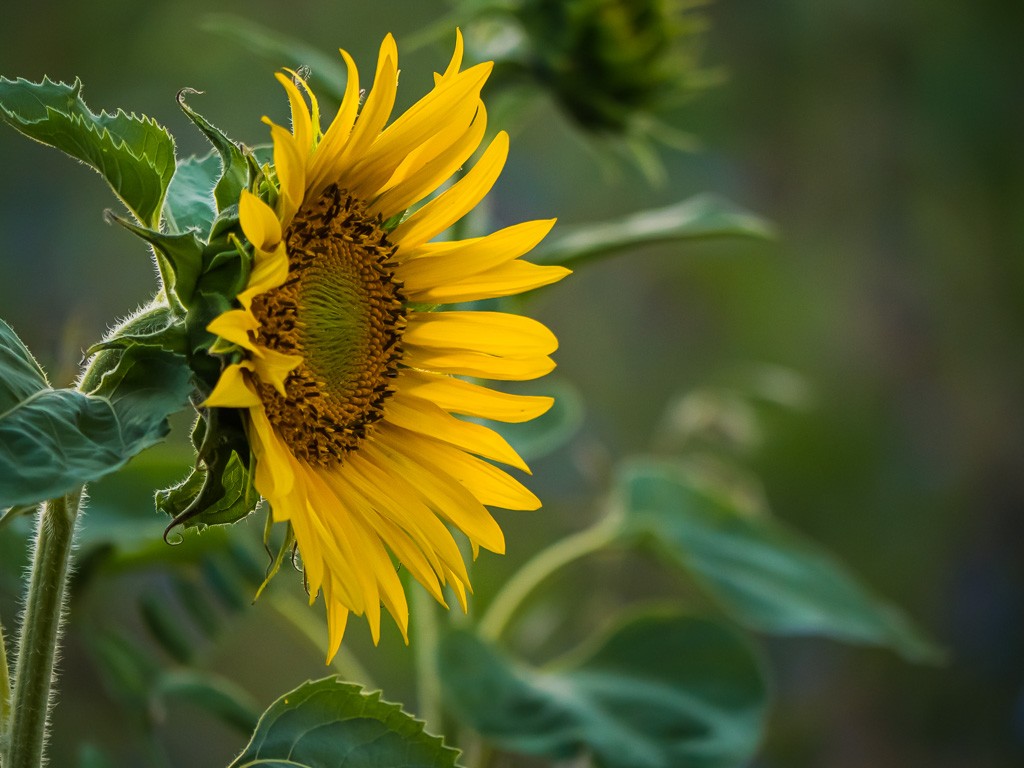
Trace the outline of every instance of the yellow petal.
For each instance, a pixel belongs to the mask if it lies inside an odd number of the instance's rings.
[[[320,121],[319,105],[315,95],[305,78],[296,71],[289,68],[284,68],[287,73],[291,76],[292,82],[297,88],[301,89],[301,95],[309,99],[308,115],[309,115],[311,130],[311,148],[315,148],[319,141],[322,135]],[[304,100],[301,103],[303,109],[307,109]],[[295,119],[293,110],[293,125]],[[302,146],[301,141],[298,145]]]
[[[253,369],[262,381],[270,384],[283,396],[287,395],[285,384],[288,374],[302,363],[303,358],[298,355],[289,355],[264,347],[256,347],[252,353],[251,362]]]
[[[400,431],[394,427],[387,427],[404,442],[403,450],[418,457],[420,464],[442,477],[452,477],[461,484],[483,504],[513,510],[535,510],[541,506],[539,499],[520,483],[499,468],[460,449],[422,436],[414,432]]]
[[[421,492],[435,512],[457,527],[476,545],[481,545],[491,551],[503,554],[505,547],[504,537],[500,527],[485,507],[463,486],[444,472],[438,472],[436,467],[427,468],[422,461],[426,454],[411,455],[406,449],[403,440],[405,432],[389,428],[382,429],[380,439],[371,447],[367,448],[367,458],[378,455],[385,456],[397,466],[401,476]]]
[[[525,222],[507,227],[484,237],[455,241],[425,243],[417,247],[401,251],[397,254],[400,264],[395,276],[402,280],[407,289],[422,290],[445,282],[458,280],[494,268],[525,254],[537,245],[549,232],[555,223],[554,219]]]
[[[246,363],[229,365],[223,370],[216,385],[201,407],[251,408],[261,405],[261,401],[243,372],[248,368]]]
[[[428,401],[402,398],[401,394],[397,394],[386,404],[384,418],[394,425],[455,446],[469,452],[507,464],[528,472],[527,466],[510,445],[497,432],[482,425],[461,420],[449,414],[433,403]]]
[[[333,161],[339,157],[349,139],[357,114],[360,100],[358,71],[355,62],[347,52],[340,50],[346,65],[347,73],[345,91],[342,102],[336,115],[311,159],[307,182],[307,194],[316,196],[322,188],[337,179],[328,175],[336,170],[332,165]]]
[[[369,200],[375,196],[409,154],[450,121],[460,122],[475,113],[480,90],[491,69],[491,65],[477,65],[430,92],[397,119],[361,154],[351,154],[354,164],[349,175],[351,188]]]
[[[334,590],[350,610],[361,615],[369,610],[368,618],[379,615],[379,601],[377,596],[375,580],[369,574],[361,555],[358,532],[339,500],[324,481],[318,468],[300,464],[299,477],[307,495],[306,516],[310,525],[310,533],[314,536],[328,574],[324,579],[324,587]],[[303,543],[296,530],[296,539],[302,552]]]
[[[346,460],[359,471],[345,473],[345,479],[350,481],[381,515],[390,519],[412,535],[422,539],[421,550],[431,559],[435,560],[434,570],[439,571],[442,563],[447,563],[450,568],[464,570],[462,555],[449,530],[423,503],[419,493],[394,472],[387,472],[364,459],[355,451]]]
[[[286,246],[283,242],[279,242],[272,251],[266,251],[256,250],[254,254],[254,265],[250,274],[247,288],[238,294],[238,300],[248,310],[251,306],[252,298],[280,286],[286,281],[289,271],[289,265]]]
[[[550,357],[544,356],[522,359],[496,356],[477,352],[441,350],[409,344],[404,344],[403,361],[409,366],[435,372],[499,380],[530,380],[549,374],[555,367],[555,363]]]
[[[381,45],[373,86],[360,113],[344,150],[333,159],[327,178],[339,180],[343,187],[354,193],[358,193],[358,186],[352,175],[352,169],[367,153],[370,147],[377,138],[390,116],[393,108],[397,91],[398,69],[397,49],[393,37],[389,34]]]
[[[421,291],[403,290],[410,301],[432,304],[449,304],[515,295],[557,282],[572,273],[567,268],[556,266],[542,266],[515,260],[485,272],[470,276],[458,281],[446,282]]]
[[[463,350],[522,359],[548,355],[557,349],[557,339],[551,331],[541,323],[528,317],[499,312],[469,311],[452,311],[448,312],[420,312],[410,313],[403,339],[403,343],[440,350]]]
[[[486,112],[481,101],[475,116],[471,116],[467,126],[453,121],[416,151],[410,154],[387,183],[387,190],[374,201],[373,206],[385,221],[406,209],[435,191],[473,155],[483,138],[486,128]]]
[[[464,42],[461,29],[456,28],[456,44],[452,58],[444,74],[442,75],[435,75],[435,84],[438,84],[445,80],[449,79],[459,72],[463,60],[464,50]]]
[[[285,89],[289,100],[292,120],[292,132],[300,154],[308,155],[314,149],[312,121],[304,99],[294,81],[281,73],[275,73],[275,77]],[[298,79],[297,74],[289,70],[292,77]]]
[[[239,220],[247,240],[258,250],[271,251],[280,243],[282,235],[281,225],[274,211],[258,197],[247,190],[243,190],[239,200]]]
[[[380,546],[374,547],[371,542],[377,537],[366,535],[357,517],[342,509],[338,499],[323,480],[319,470],[310,468],[308,481],[311,487],[310,502],[317,518],[325,528],[324,534],[338,546],[339,562],[329,561],[328,565],[336,585],[347,587],[353,603],[350,607],[356,612],[365,614],[375,645],[380,639],[380,592],[378,584],[378,574],[385,569],[393,572],[393,566],[387,554]]]
[[[442,376],[405,368],[401,373],[395,388],[406,397],[413,397],[431,401],[447,411],[475,417],[513,423],[528,421],[545,413],[553,403],[552,397],[518,395],[501,392],[448,376]]]
[[[504,471],[487,462],[465,453],[449,451],[445,457],[447,461],[443,465],[460,482],[484,504],[512,510],[532,511],[541,508],[541,502],[532,492]]]
[[[328,647],[326,663],[330,664],[340,648],[345,631],[348,617],[350,612],[338,601],[325,599],[328,624]]]
[[[295,483],[293,460],[290,451],[277,435],[261,408],[255,408],[250,411],[252,429],[249,435],[256,462],[255,485],[260,494],[272,502],[275,520],[281,521],[289,519],[291,510],[283,506],[278,508],[280,499],[291,491]]]
[[[444,602],[439,581],[435,572],[435,562],[438,569],[443,567],[431,549],[421,549],[421,544],[414,540],[408,531],[377,510],[345,480],[344,471],[325,473],[325,479],[346,502],[352,508],[358,511],[373,526],[387,546],[418,581],[440,602]],[[429,551],[432,557],[428,560],[424,552]]]
[[[215,318],[207,325],[206,330],[225,340],[233,343],[254,352],[258,348],[250,335],[259,329],[259,323],[248,311],[238,309],[225,312]]]
[[[359,510],[344,499],[339,499],[347,514],[327,514],[326,518],[333,529],[343,524],[355,551],[359,553],[357,569],[366,598],[368,619],[371,623],[375,643],[379,640],[379,601],[383,602],[405,635],[408,623],[408,607],[401,581],[396,572],[395,566],[374,526]],[[359,471],[348,461],[341,471],[347,474]],[[316,472],[318,479],[327,484],[327,476],[330,472]],[[372,577],[372,583],[367,582],[367,577]]]
[[[280,187],[277,208],[278,217],[283,226],[287,226],[302,203],[305,189],[305,152],[300,150],[293,135],[286,129],[266,119],[263,120],[270,126],[274,150],[274,164]]]
[[[327,543],[323,536],[319,533],[316,525],[309,515],[304,499],[298,504],[289,503],[288,497],[281,497],[277,502],[271,501],[271,507],[275,521],[281,520],[278,511],[282,507],[287,508],[288,517],[286,519],[290,522],[302,560],[306,586],[309,592],[311,604],[323,584],[328,573],[321,545]]]
[[[508,135],[503,131],[498,133],[474,167],[458,182],[449,189],[423,206],[395,229],[391,240],[400,248],[412,248],[428,241],[448,228],[476,206],[490,190],[500,174],[508,155]]]
[[[468,612],[468,604],[466,590],[468,584],[464,584],[461,580],[452,575],[450,577],[450,583],[459,603],[461,608],[464,613]]]

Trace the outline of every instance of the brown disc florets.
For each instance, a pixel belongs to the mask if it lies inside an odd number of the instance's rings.
[[[369,216],[364,203],[332,183],[317,199],[305,202],[285,232],[289,269],[286,283],[254,298],[250,310],[262,326],[256,342],[279,352],[301,356],[303,362],[287,376],[284,397],[269,383],[258,382],[258,390],[270,423],[296,457],[316,466],[334,466],[359,444],[373,424],[380,419],[398,369],[405,320],[404,299],[393,272],[395,246],[388,241],[379,216]]]

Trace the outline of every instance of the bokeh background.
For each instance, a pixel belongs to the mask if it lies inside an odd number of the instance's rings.
[[[700,11],[709,20],[703,62],[726,73],[723,83],[663,117],[701,140],[699,152],[661,151],[667,180],[656,186],[626,163],[613,172],[550,102],[540,106],[513,139],[513,156],[491,200],[501,222],[557,215],[562,223],[597,221],[712,190],[776,222],[776,242],[725,240],[693,247],[648,247],[597,264],[533,298],[528,310],[552,326],[561,340],[559,374],[579,388],[587,409],[581,430],[567,447],[535,464],[535,484],[548,505],[539,514],[502,517],[511,541],[507,558],[482,557],[474,576],[483,602],[512,567],[544,543],[582,526],[591,514],[600,466],[655,445],[669,404],[682,393],[734,381],[738,371],[777,365],[801,377],[810,394],[802,408],[762,411],[762,440],[742,461],[759,479],[775,513],[839,555],[877,591],[901,605],[949,651],[942,667],[911,666],[889,652],[814,640],[764,640],[775,678],[775,704],[758,766],[1001,768],[1024,764],[1024,99],[1023,4],[996,0],[954,4],[868,0],[722,0]],[[236,13],[328,51],[343,45],[368,72],[383,34],[394,31],[403,57],[400,95],[407,103],[430,86],[430,72],[448,61],[450,39],[406,53],[402,42],[452,9],[442,2],[272,2],[268,0],[64,3],[10,4],[0,25],[0,74],[37,79],[82,77],[89,106],[143,112],[170,127],[181,155],[208,149],[173,101],[185,85],[205,91],[190,102],[231,135],[256,144],[266,139],[260,116],[286,117],[273,64],[202,28],[210,11]],[[59,385],[70,382],[85,347],[150,296],[152,268],[140,243],[101,219],[113,202],[98,176],[0,126],[0,314],[11,323]],[[234,672],[262,705],[305,678],[323,675],[321,651],[256,604],[207,657],[208,664]],[[118,704],[90,666],[89,653],[73,628],[67,641],[52,764],[72,766],[79,741],[89,738],[132,766],[133,746],[118,743]],[[170,710],[157,736],[177,765],[222,766],[243,745],[245,738],[186,707]],[[138,622],[124,606],[161,579],[151,573],[107,579],[72,602],[72,620],[105,615]],[[593,592],[617,589],[615,554],[552,585],[568,593],[590,584],[576,609],[584,612]],[[19,548],[25,540],[7,531],[0,614],[9,628],[17,609]],[[390,699],[407,699],[409,659],[398,638],[388,635],[379,652],[393,662],[381,680]],[[672,579],[651,565],[626,592],[671,593]],[[158,523],[140,491],[139,525]],[[364,628],[354,626],[345,642],[367,647]]]

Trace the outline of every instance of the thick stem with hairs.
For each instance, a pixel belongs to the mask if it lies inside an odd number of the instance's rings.
[[[54,673],[75,525],[83,489],[79,489],[47,502],[40,509],[31,573],[23,620],[19,636],[13,692],[13,708],[8,735],[8,748],[3,768],[38,768],[42,765]]]

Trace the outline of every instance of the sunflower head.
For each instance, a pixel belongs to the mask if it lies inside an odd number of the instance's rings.
[[[274,162],[258,186],[242,191],[237,211],[251,271],[234,304],[207,325],[223,367],[204,407],[240,415],[249,442],[255,490],[269,502],[273,520],[287,524],[299,548],[311,597],[323,593],[329,618],[330,656],[337,650],[349,614],[365,615],[377,640],[382,604],[406,634],[409,613],[399,571],[408,572],[442,603],[447,585],[464,608],[470,579],[454,534],[461,532],[477,548],[503,552],[503,536],[488,507],[535,510],[541,502],[495,462],[527,470],[517,453],[495,431],[464,417],[523,422],[546,411],[550,398],[509,395],[483,386],[470,379],[528,380],[549,372],[557,342],[549,330],[534,320],[506,313],[455,309],[447,305],[514,294],[562,279],[569,271],[520,260],[549,231],[554,221],[531,221],[468,239],[444,239],[443,234],[481,201],[498,177],[508,153],[508,137],[499,131],[469,168],[487,132],[486,111],[479,94],[492,68],[488,62],[464,69],[461,35],[448,68],[436,75],[434,88],[405,113],[392,120],[399,59],[391,36],[382,43],[371,90],[362,101],[357,64],[342,50],[348,73],[342,105],[325,127],[312,89],[293,71],[278,75],[291,105],[291,129],[270,122]]]
[[[570,0],[564,3],[547,0],[523,0],[516,13],[530,43],[529,66],[539,83],[550,89],[563,109],[585,130],[605,134],[625,134],[641,116],[648,115],[693,89],[696,68],[694,39],[702,24],[691,15],[682,15],[673,10],[680,5],[672,0]]]

